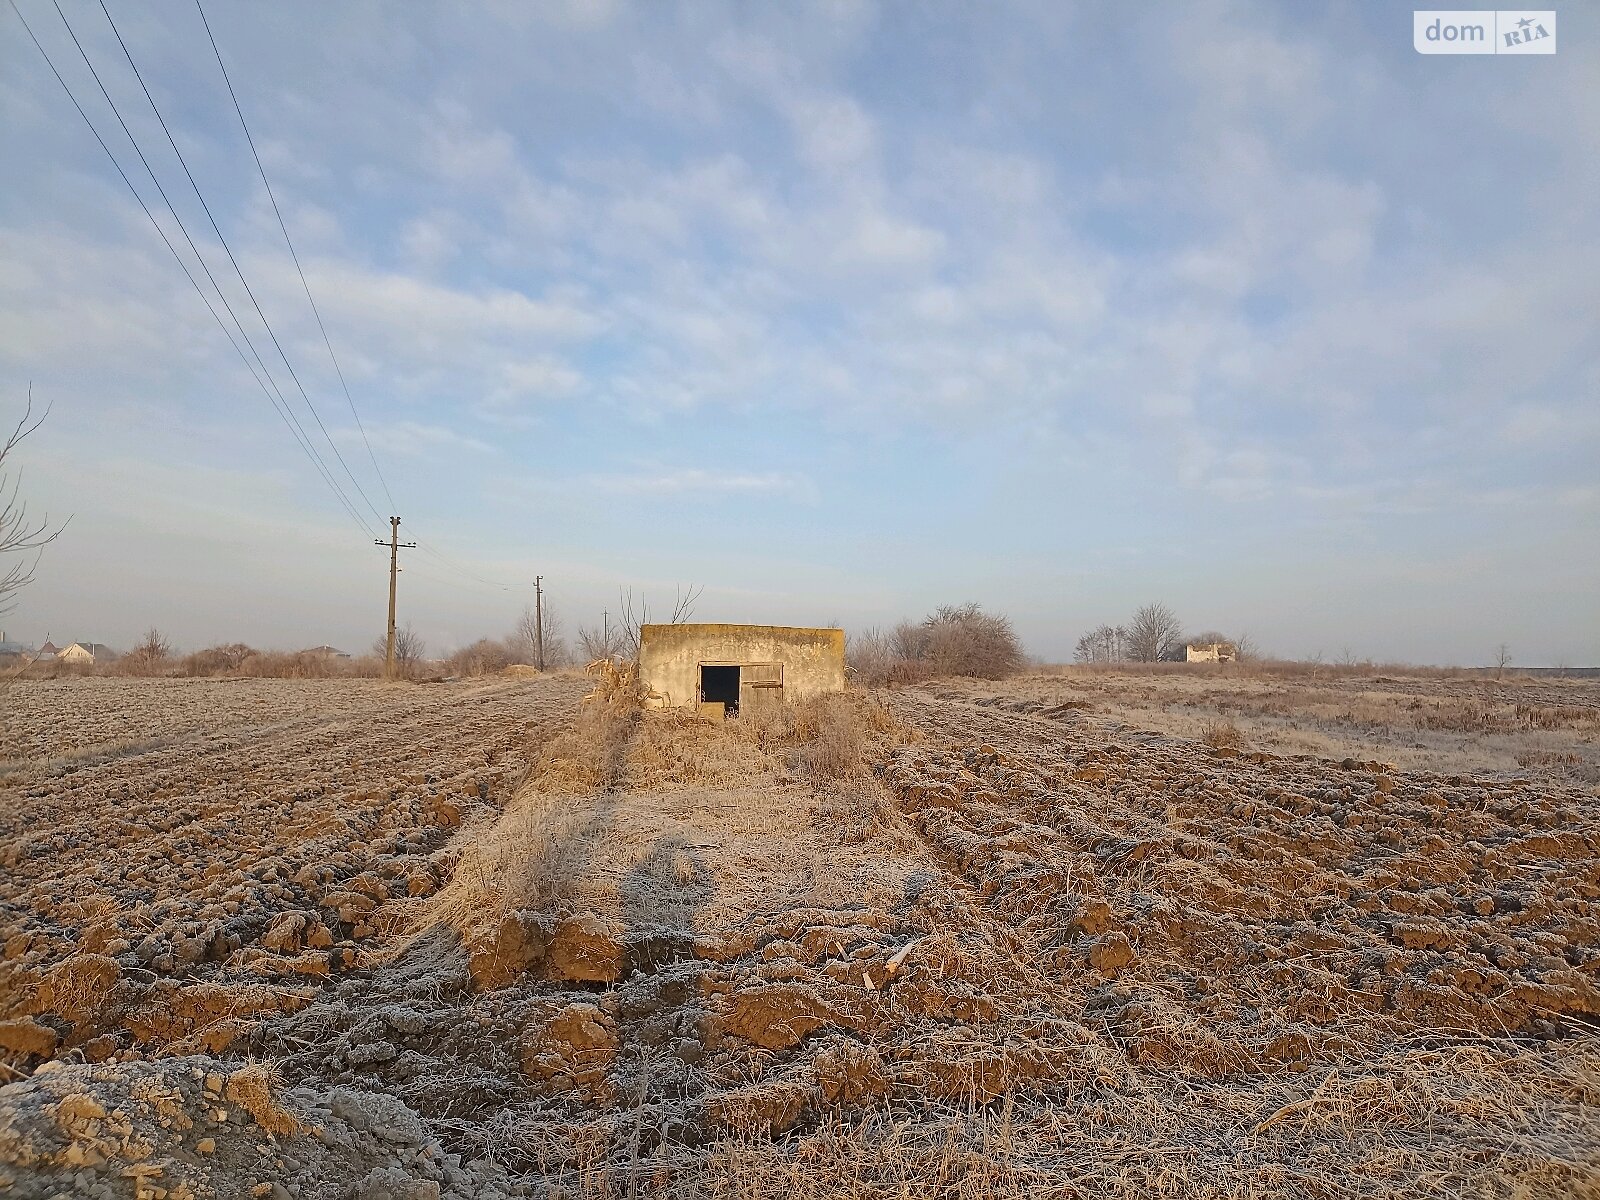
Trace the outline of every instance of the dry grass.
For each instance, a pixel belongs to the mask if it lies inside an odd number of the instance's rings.
[[[603,810],[590,802],[594,794],[614,790],[622,776],[630,743],[642,714],[642,694],[636,667],[601,660],[590,667],[596,686],[581,702],[573,725],[536,747],[529,773],[506,809],[463,828],[453,842],[456,858],[450,881],[421,907],[410,923],[415,932],[443,924],[469,942],[493,929],[512,911],[549,907],[564,896],[567,884],[581,873],[606,825]]]
[[[499,1160],[539,1177],[548,1194],[574,1200],[650,1197],[662,1200],[889,1200],[933,1196],[947,1200],[1021,1200],[1033,1197],[1109,1200],[1260,1200],[1265,1197],[1336,1200],[1376,1197],[1454,1197],[1579,1198],[1600,1195],[1600,1163],[1594,1127],[1583,1106],[1600,1102],[1600,1052],[1593,1046],[1567,1063],[1552,1082],[1544,1058],[1468,1045],[1436,1050],[1397,1046],[1367,1077],[1345,1079],[1336,1067],[1233,1084],[1170,1084],[1112,1068],[1092,1055],[1063,1072],[1049,1098],[1005,1094],[991,1103],[956,1105],[913,1101],[863,1113],[829,1112],[802,1133],[777,1137],[757,1125],[732,1131],[703,1149],[665,1145],[646,1155],[624,1133],[634,1122],[626,1109],[612,1124],[553,1124],[541,1117],[511,1118],[495,1128],[492,1151]]]
[[[1232,720],[1224,718],[1206,721],[1201,728],[1199,740],[1208,747],[1217,750],[1238,750],[1244,745],[1244,736]]]
[[[623,897],[619,878],[631,870],[668,870],[651,857],[658,842],[632,841],[620,826],[619,806],[645,796],[679,796],[678,804],[726,806],[728,794],[779,797],[799,783],[810,795],[795,807],[842,844],[857,846],[900,823],[892,800],[872,771],[890,746],[912,738],[880,699],[855,693],[829,695],[718,724],[683,710],[644,710],[635,668],[602,660],[590,668],[598,682],[572,725],[536,749],[528,776],[505,811],[462,829],[452,844],[456,857],[448,883],[419,909],[410,926],[417,932],[443,923],[471,944],[482,943],[511,912],[615,908]],[[670,874],[699,874],[691,860],[669,854]]]
[[[263,1129],[280,1136],[288,1136],[300,1132],[300,1123],[293,1113],[277,1102],[272,1092],[282,1086],[282,1078],[270,1064],[250,1062],[228,1075],[225,1087],[225,1097],[243,1108]]]
[[[1144,666],[1054,668],[996,686],[973,682],[948,685],[954,691],[992,698],[995,703],[1075,708],[1087,722],[1132,727],[1204,741],[1208,726],[1231,722],[1250,749],[1279,754],[1380,760],[1405,769],[1429,769],[1448,773],[1492,771],[1513,775],[1533,770],[1551,779],[1593,787],[1600,784],[1600,679],[1509,676],[1498,682],[1474,672],[1433,670],[1407,674],[1339,667],[1281,671],[1252,664],[1226,665],[1153,664]]]

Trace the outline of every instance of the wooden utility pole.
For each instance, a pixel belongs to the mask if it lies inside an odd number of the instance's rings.
[[[388,545],[391,551],[385,667],[385,679],[392,680],[395,676],[396,622],[396,587],[398,568],[398,548],[415,548],[415,543],[398,543],[398,534],[401,518],[393,515],[390,519],[391,527],[391,539],[386,543],[380,539],[375,539],[375,544],[381,546]]]
[[[542,614],[542,576],[536,576],[535,582],[536,594],[536,667],[542,673],[545,669],[544,640],[544,624]]]

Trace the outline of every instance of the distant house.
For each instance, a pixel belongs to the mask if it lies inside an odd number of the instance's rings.
[[[303,654],[314,655],[329,658],[346,659],[351,658],[349,654],[328,645],[322,645],[302,651]]]
[[[1236,661],[1237,653],[1235,646],[1226,642],[1212,642],[1201,645],[1189,644],[1186,648],[1186,662],[1215,662],[1219,663]]]
[[[4,632],[0,632],[0,658],[31,658],[33,653],[32,648],[24,643],[12,641],[7,638]]]
[[[37,650],[35,657],[36,661],[50,661],[55,659],[60,653],[60,649],[52,642],[48,640]]]
[[[56,656],[57,661],[82,665],[91,665],[97,662],[105,663],[117,658],[116,654],[107,645],[91,642],[74,642],[64,649],[60,650]]]

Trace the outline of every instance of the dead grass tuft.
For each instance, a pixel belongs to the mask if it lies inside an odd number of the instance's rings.
[[[1221,718],[1205,722],[1201,730],[1200,741],[1211,749],[1218,750],[1237,750],[1243,747],[1244,741],[1243,734],[1231,719]]]
[[[581,701],[579,715],[572,728],[539,747],[529,779],[540,791],[582,793],[614,789],[623,771],[628,744],[637,727],[643,708],[643,691],[636,664],[599,660],[588,667],[588,673],[596,679],[595,689]]]
[[[452,928],[469,945],[481,939],[515,911],[549,907],[565,897],[605,830],[605,819],[588,798],[614,789],[621,779],[642,711],[642,693],[635,665],[601,661],[588,668],[597,685],[582,701],[574,724],[537,748],[530,772],[505,810],[489,819],[464,826],[452,844],[458,855],[447,884],[420,906],[409,924],[414,933],[442,925]]]
[[[273,1097],[273,1090],[282,1086],[282,1080],[275,1068],[266,1063],[252,1062],[230,1074],[227,1080],[224,1093],[226,1098],[243,1108],[263,1129],[283,1137],[299,1133],[301,1129],[300,1123],[293,1113],[279,1104]]]

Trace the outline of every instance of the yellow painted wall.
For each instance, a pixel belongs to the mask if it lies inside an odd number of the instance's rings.
[[[844,690],[844,631],[839,629],[723,624],[643,625],[640,640],[640,671],[643,682],[660,698],[657,702],[672,707],[696,704],[700,664],[732,664],[783,663],[784,697],[789,703],[826,692]]]

